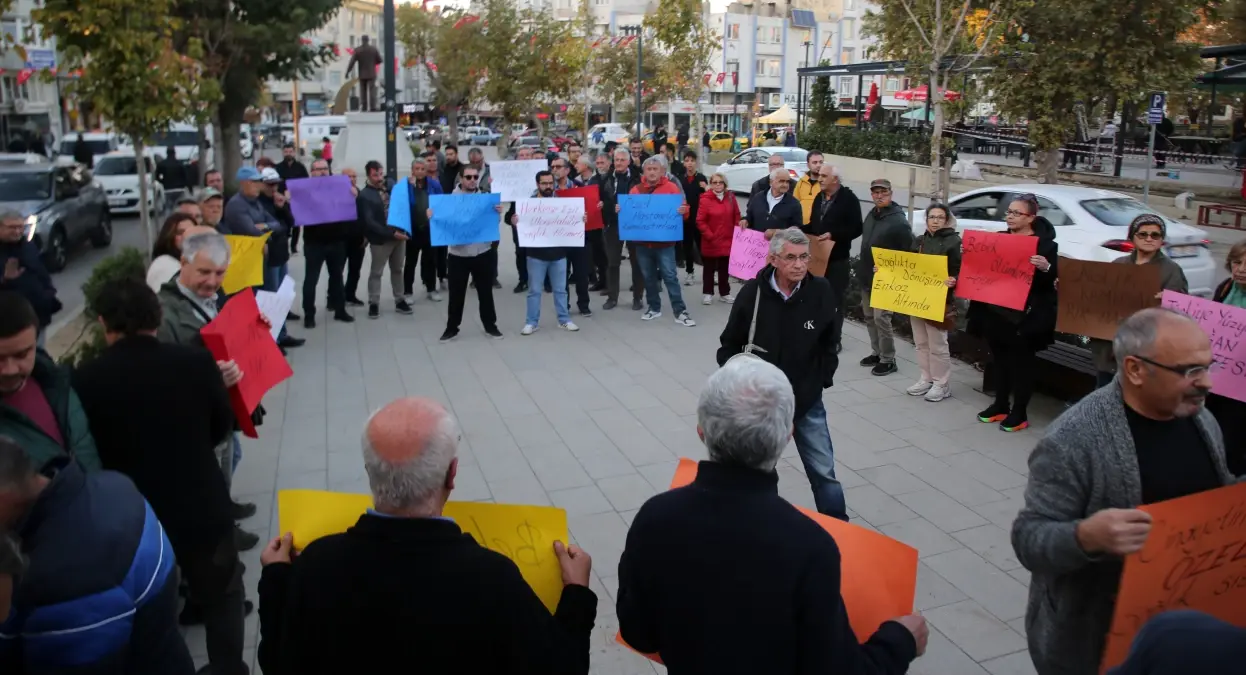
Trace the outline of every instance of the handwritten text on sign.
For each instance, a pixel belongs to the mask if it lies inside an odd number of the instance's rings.
[[[653,194],[637,195],[620,195],[618,201],[620,209],[619,216],[619,238],[626,241],[647,242],[668,242],[681,241],[683,237],[683,216],[677,211],[684,201],[683,195]]]
[[[764,233],[750,229],[735,227],[733,231],[733,239],[729,261],[729,275],[741,279],[749,280],[755,278],[757,274],[766,264],[769,248],[769,243],[765,238]]]
[[[430,224],[431,245],[435,246],[458,245],[499,241],[499,217],[495,207],[500,203],[500,196],[496,194],[461,194],[459,195],[430,195],[429,200],[429,207],[433,214]]]
[[[1164,290],[1161,301],[1162,306],[1184,313],[1195,319],[1209,336],[1213,355],[1211,374],[1215,394],[1246,402],[1246,310],[1197,297]]]
[[[1152,264],[1127,264],[1086,261],[1069,258],[1061,261],[1059,272],[1057,331],[1107,340],[1113,339],[1120,322],[1138,310],[1155,306],[1160,302],[1156,297],[1161,288],[1159,266]]]
[[[585,234],[584,219],[584,199],[578,198],[527,198],[516,201],[516,209],[519,246],[530,248],[568,247],[583,247]]]
[[[962,238],[962,265],[956,288],[956,296],[1018,310],[1024,310],[1036,267],[1028,259],[1036,254],[1038,241],[1037,237],[1006,234],[976,230],[964,230]]]
[[[1191,609],[1204,612],[1240,627],[1246,627],[1246,484],[1238,484],[1181,498],[1138,507],[1152,515],[1152,528],[1141,551],[1126,558],[1122,575],[1113,619],[1104,655],[1104,669],[1119,665],[1127,655],[1131,641],[1145,623],[1159,613],[1175,609]]]
[[[500,195],[503,202],[514,202],[519,199],[529,197],[536,188],[535,178],[538,172],[548,169],[548,164],[544,158],[535,160],[515,160],[491,162],[489,166],[491,181],[491,191]]]
[[[948,287],[945,282],[948,277],[946,256],[924,254],[874,248],[873,256],[877,271],[874,276],[870,296],[870,307],[935,321],[943,321],[945,314]]]
[[[455,521],[463,531],[471,535],[480,545],[502,554],[514,562],[524,578],[552,613],[556,607],[562,591],[561,572],[552,547],[554,541],[568,542],[565,510],[551,507],[464,502],[447,502],[441,514]],[[341,493],[313,490],[282,490],[278,492],[279,531],[292,533],[294,547],[300,551],[318,538],[347,531],[373,505],[370,495]]]

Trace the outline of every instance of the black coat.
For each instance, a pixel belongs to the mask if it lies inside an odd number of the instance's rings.
[[[619,194],[628,194],[633,186],[640,184],[642,177],[641,169],[633,163],[629,165],[628,176],[624,178],[620,178],[612,167],[610,173],[600,179],[599,195],[603,205],[602,211],[604,228],[617,227],[618,215],[615,210]]]
[[[62,308],[62,304],[57,297],[57,293],[50,276],[43,264],[38,248],[33,242],[23,239],[14,243],[0,243],[0,290],[16,292],[24,297],[31,305],[38,317],[41,329],[50,324],[52,316]],[[16,258],[22,273],[13,280],[4,280],[2,271],[10,258]]]
[[[167,156],[156,165],[156,178],[166,190],[179,190],[187,188],[190,184],[187,179],[186,168],[182,162],[171,156]]]
[[[785,193],[772,211],[767,200],[768,187],[767,191],[753,195],[748,201],[745,211],[745,217],[750,229],[761,231],[776,229],[801,228],[803,224],[803,210],[799,202],[789,193]]]
[[[288,161],[284,159],[275,165],[275,169],[282,180],[280,187],[282,191],[286,191],[286,186],[285,181],[292,179],[301,179],[310,177],[308,170],[302,163],[297,160],[292,159]]]
[[[971,302],[967,315],[969,333],[989,341],[1018,342],[1037,352],[1053,343],[1057,313],[1057,294],[1055,283],[1058,273],[1058,246],[1055,240],[1055,228],[1044,218],[1040,216],[1033,221],[1032,228],[1038,238],[1037,254],[1047,259],[1051,266],[1047,272],[1035,271],[1024,310],[1015,310],[978,301]]]
[[[701,195],[706,191],[702,186],[708,186],[708,180],[704,174],[698,172],[689,177],[686,172],[678,177],[678,183],[683,190],[685,196],[685,200],[689,207],[689,213],[684,223],[695,231],[696,227],[696,219]]]
[[[809,224],[802,228],[805,233],[812,236],[829,233],[835,244],[829,257],[830,261],[849,259],[852,241],[861,236],[863,219],[860,201],[850,188],[842,185],[827,205],[824,193],[820,192],[814,197]]]
[[[259,200],[265,209],[277,219],[281,226],[272,228],[272,233],[269,240],[267,250],[266,265],[270,267],[276,267],[288,263],[290,256],[289,240],[295,224],[293,215],[288,203],[278,208],[273,199],[261,193]]]
[[[259,586],[260,638],[257,661],[266,675],[340,675],[346,673],[387,673],[402,669],[447,675],[481,675],[498,673],[583,674],[589,670],[590,637],[596,613],[596,595],[585,586],[565,586],[556,612],[552,616],[509,559],[480,546],[453,521],[433,518],[394,518],[367,513],[348,531],[312,542],[291,564],[270,564],[263,569]]]
[[[834,538],[778,495],[777,474],[702,460],[693,484],[656,495],[647,501],[633,519],[619,565],[616,609],[622,637],[636,650],[660,654],[670,675],[736,673],[775,675],[902,675],[917,654],[913,635],[899,623],[886,621],[865,644],[857,643],[841,595],[841,556]]]
[[[203,348],[159,342],[155,337],[135,336],[122,339],[73,372],[73,386],[84,408],[104,468],[126,474],[150,503],[179,556],[213,547],[233,528],[230,494],[215,453],[216,446],[228,439],[234,428],[235,418],[221,374],[211,354]]]
[[[821,398],[822,390],[831,386],[838,364],[835,346],[839,342],[841,329],[834,319],[838,309],[838,301],[825,278],[807,275],[796,292],[786,301],[770,284],[776,269],[768,264],[758,274],[756,279],[746,282],[739,292],[721,336],[716,358],[719,365],[744,350],[752,323],[756,292],[761,289],[757,323],[753,344],[765,350],[755,355],[779,368],[786,374],[792,385],[796,401],[795,417],[800,418]]]

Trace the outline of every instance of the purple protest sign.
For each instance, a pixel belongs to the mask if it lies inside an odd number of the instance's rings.
[[[765,266],[769,250],[769,243],[762,232],[744,228],[733,228],[733,240],[729,260],[729,274],[734,277],[747,280],[755,278],[758,271]]]
[[[1196,320],[1209,336],[1213,358],[1211,376],[1214,393],[1241,401],[1246,401],[1246,310],[1194,296],[1185,295],[1169,290],[1164,290],[1161,301],[1162,306],[1185,314]]]
[[[351,179],[344,175],[329,176],[287,180],[286,184],[290,197],[290,205],[296,226],[312,226],[321,224],[356,220],[358,216],[355,197],[351,189]]]

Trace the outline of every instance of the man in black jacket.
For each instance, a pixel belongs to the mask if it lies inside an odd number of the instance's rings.
[[[689,215],[684,221],[684,234],[682,244],[677,249],[677,269],[681,262],[686,272],[685,286],[692,286],[695,280],[695,260],[700,242],[700,232],[697,226],[697,216],[701,194],[708,190],[708,178],[697,170],[698,156],[695,150],[686,149],[682,154],[682,162],[683,172],[676,178],[685,195],[685,202],[689,208]]]
[[[862,234],[862,219],[861,204],[851,189],[843,185],[836,167],[824,166],[819,173],[820,192],[814,199],[809,223],[801,229],[812,239],[831,240],[833,244],[824,276],[830,284],[837,302],[837,323],[842,330],[844,315],[844,301],[850,278],[850,253],[852,241]]]
[[[287,192],[285,181],[293,179],[309,178],[308,169],[296,159],[294,144],[286,144],[283,148],[283,160],[274,167],[281,180],[280,191]],[[296,254],[298,245],[299,229],[294,229],[290,235],[290,251]]]
[[[771,154],[767,161],[767,170],[766,174],[753,183],[750,189],[750,197],[760,194],[771,188],[771,177],[776,169],[786,169],[785,161],[781,155],[775,154]]]
[[[634,517],[620,561],[616,607],[622,637],[633,649],[661,655],[669,673],[758,673],[794,675],[901,675],[925,648],[929,628],[918,614],[885,621],[868,641],[860,645],[850,625],[841,594],[841,555],[834,539],[814,521],[780,497],[775,466],[792,433],[791,420],[799,400],[784,374],[771,364],[745,356],[731,361],[711,375],[697,402],[698,431],[710,459],[699,463],[694,483],[651,497]],[[743,300],[733,307],[752,306]]]
[[[100,316],[109,348],[74,372],[74,386],[85,410],[105,469],[128,475],[146,499],[164,527],[191,594],[191,599],[202,613],[212,673],[243,675],[244,617],[243,568],[234,542],[231,498],[214,449],[229,439],[234,427],[234,415],[220,371],[210,353],[201,348],[160,342],[156,336],[161,320],[161,307],[155,293],[141,280],[122,280],[104,286],[93,307]]]
[[[354,319],[346,310],[343,275],[347,259],[346,241],[357,226],[357,220],[336,223],[326,223],[306,228],[305,241],[306,262],[302,294],[303,298],[304,324],[306,328],[315,328],[315,305],[316,291],[322,266],[328,269],[328,298],[326,310],[333,312],[333,319],[350,324]],[[329,176],[329,166],[326,160],[318,159],[312,162],[311,177]],[[351,188],[357,199],[358,191],[352,184]]]
[[[330,535],[311,543],[292,561],[290,534],[274,539],[261,556],[259,664],[266,675],[290,675],[392,672],[397,664],[420,664],[419,670],[434,673],[529,673],[583,675],[589,670],[590,638],[597,606],[596,594],[588,588],[592,559],[578,547],[552,542],[565,584],[556,611],[552,615],[521,575],[514,561],[481,546],[455,522],[441,515],[455,485],[460,427],[440,403],[426,398],[403,398],[386,405],[368,420],[362,440],[363,462],[373,490],[374,506],[344,533]],[[359,649],[366,644],[384,648]]]
[[[0,291],[16,292],[28,301],[38,317],[37,344],[43,347],[47,328],[53,315],[63,308],[49,274],[43,264],[37,246],[25,237],[26,219],[17,211],[5,210],[0,213]]]
[[[838,305],[828,282],[808,273],[809,239],[797,229],[780,230],[771,238],[767,266],[741,288],[721,336],[717,359],[720,365],[741,352],[749,351],[780,368],[789,378],[796,397],[793,436],[812,488],[818,512],[847,521],[843,489],[835,475],[833,447],[822,400],[822,390],[831,386],[838,363],[835,347],[840,339],[840,329],[836,319]],[[749,332],[754,332],[750,351]],[[752,309],[757,305],[757,317]]]
[[[184,190],[189,187],[185,165],[177,159],[174,146],[168,146],[166,150],[166,155],[156,166],[156,179],[164,188],[168,199],[176,200]]]
[[[289,272],[289,261],[291,254],[289,243],[291,232],[295,230],[293,216],[287,201],[288,195],[282,188],[282,181],[276,170],[268,166],[261,173],[264,184],[258,200],[262,207],[275,218],[280,225],[272,228],[272,234],[266,249],[264,276],[264,291],[277,292]],[[283,317],[273,317],[273,320],[282,322],[277,341],[282,350],[302,346],[306,340],[288,335]],[[291,312],[284,319],[299,321],[300,316]]]
[[[376,319],[380,317],[379,305],[382,273],[388,265],[396,312],[409,315],[414,312],[403,296],[403,271],[408,233],[388,225],[389,190],[385,184],[384,169],[380,163],[373,160],[366,163],[367,183],[358,195],[359,213],[364,224],[366,237],[370,245],[371,263],[367,284],[369,319]],[[406,183],[398,183],[399,189],[406,189]]]
[[[769,189],[751,196],[747,203],[743,225],[751,229],[764,232],[769,236],[779,230],[794,228],[800,229],[803,225],[803,211],[799,202],[789,193],[791,185],[790,173],[784,167],[771,170],[769,178],[770,185]]]
[[[620,270],[624,245],[619,236],[617,206],[619,195],[627,195],[633,186],[640,184],[642,178],[639,165],[632,164],[632,156],[627,149],[618,146],[613,153],[613,171],[602,179],[600,192],[603,221],[603,235],[607,259],[606,282],[607,302],[602,306],[605,311],[617,306],[620,289]],[[631,267],[633,309],[638,311],[643,308],[642,298],[644,293],[643,276],[635,251],[635,244],[629,241],[626,246]]]
[[[897,372],[893,333],[892,312],[872,308],[870,304],[870,293],[874,271],[873,248],[903,251],[911,251],[914,241],[913,234],[903,209],[892,201],[892,186],[888,179],[876,179],[870,184],[871,196],[875,206],[865,217],[862,228],[862,242],[856,272],[862,288],[862,308],[871,347],[871,354],[861,360],[860,366],[872,368],[871,373],[877,377]]]

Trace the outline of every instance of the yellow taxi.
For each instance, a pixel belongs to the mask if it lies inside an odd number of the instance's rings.
[[[651,154],[655,153],[653,138],[653,132],[649,131],[642,136],[643,148],[647,152]],[[677,144],[677,137],[674,135],[669,135],[663,143]]]
[[[713,151],[731,151],[733,148],[733,135],[727,132],[718,131],[710,133],[710,149]],[[739,138],[741,148],[747,148],[751,145],[750,140],[746,137]]]

